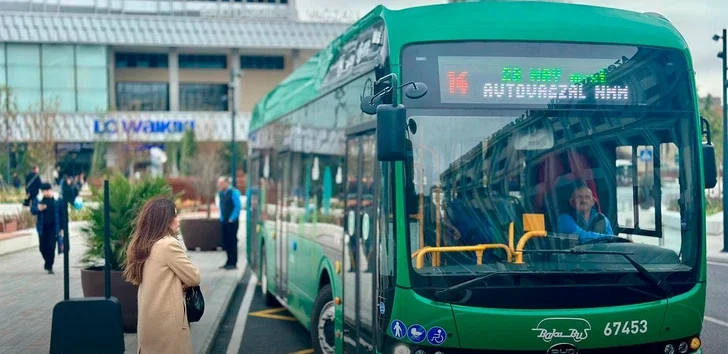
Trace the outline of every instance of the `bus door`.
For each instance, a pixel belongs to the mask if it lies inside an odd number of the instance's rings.
[[[288,240],[290,205],[290,183],[291,175],[290,171],[291,157],[289,152],[279,154],[277,161],[277,175],[280,176],[277,200],[276,235],[276,287],[278,295],[283,299],[288,301]]]
[[[258,239],[257,230],[259,226],[261,207],[264,211],[265,206],[260,204],[260,195],[261,191],[259,163],[260,159],[260,154],[256,152],[250,158],[247,188],[246,195],[246,236],[246,249],[248,264],[253,269],[258,269],[259,265],[259,256],[258,252],[260,244]]]
[[[344,287],[343,291],[344,345],[344,353],[370,353],[374,351],[375,315],[376,275],[377,226],[376,217],[377,213],[378,181],[374,176],[378,176],[378,164],[376,158],[374,130],[369,130],[348,137],[347,144],[346,203],[344,227],[345,238],[344,249]]]

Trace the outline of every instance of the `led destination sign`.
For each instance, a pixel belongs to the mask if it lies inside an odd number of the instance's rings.
[[[627,105],[630,101],[631,95],[629,86],[609,82],[609,73],[616,68],[612,59],[511,57],[438,56],[438,62],[441,102],[444,103],[533,105],[557,103],[613,105]]]

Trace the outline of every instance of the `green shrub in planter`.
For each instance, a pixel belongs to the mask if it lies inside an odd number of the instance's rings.
[[[137,214],[143,205],[149,200],[158,196],[165,196],[175,199],[171,189],[164,178],[151,178],[132,183],[121,175],[117,174],[110,179],[109,184],[110,219],[110,241],[112,257],[110,264],[112,270],[122,270],[126,257],[126,249],[130,241]],[[87,249],[82,258],[85,267],[90,268],[102,265],[104,258],[104,195],[103,190],[94,190],[92,200],[99,203],[98,208],[91,209],[88,219],[90,223],[81,230],[87,245]]]

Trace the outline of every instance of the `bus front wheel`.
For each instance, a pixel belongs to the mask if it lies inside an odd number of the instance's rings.
[[[263,297],[266,306],[273,306],[277,304],[277,300],[268,290],[268,284],[267,267],[266,256],[263,250],[261,260],[261,293]]]
[[[314,310],[312,318],[311,337],[315,354],[327,354],[334,353],[335,306],[330,285],[325,285],[319,292],[314,305]]]

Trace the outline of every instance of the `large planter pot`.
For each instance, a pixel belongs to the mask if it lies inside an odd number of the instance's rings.
[[[0,222],[0,232],[7,233],[9,233],[17,231],[18,227],[18,222],[15,220],[11,220],[13,221],[9,221],[3,222],[5,223]]]
[[[195,250],[199,248],[201,250],[217,250],[218,247],[222,247],[222,229],[218,219],[214,218],[193,218],[189,219],[180,219],[180,230],[186,246],[188,250]]]
[[[138,307],[137,299],[138,287],[124,280],[121,271],[110,271],[111,295],[119,299],[122,309],[122,316],[124,331],[127,333],[136,333],[137,329]],[[84,297],[105,297],[104,276],[103,268],[90,268],[81,270],[81,280]]]

